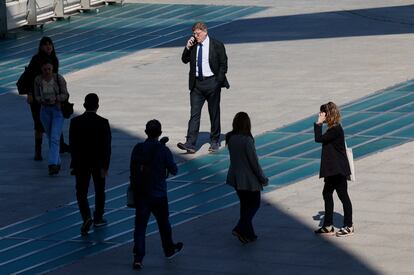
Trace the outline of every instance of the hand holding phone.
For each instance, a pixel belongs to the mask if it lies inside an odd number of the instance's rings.
[[[196,44],[196,40],[194,36],[191,36],[187,42],[186,48],[189,49]]]

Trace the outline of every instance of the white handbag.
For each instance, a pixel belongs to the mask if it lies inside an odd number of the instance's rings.
[[[356,178],[355,177],[355,168],[354,164],[353,151],[351,147],[350,149],[347,145],[346,141],[345,140],[346,153],[349,164],[350,169],[351,173],[351,175],[349,175],[348,180],[355,182]]]

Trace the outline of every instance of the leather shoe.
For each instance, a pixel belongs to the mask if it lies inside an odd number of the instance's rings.
[[[208,150],[208,151],[214,153],[212,152],[217,152],[219,150],[220,144],[216,142],[212,142]]]
[[[81,235],[83,236],[87,235],[93,222],[91,218],[89,218],[85,221],[84,222],[81,227]]]
[[[194,154],[196,151],[194,147],[194,146],[191,145],[187,143],[181,143],[181,142],[177,144],[177,146],[179,149],[187,151],[187,153]]]

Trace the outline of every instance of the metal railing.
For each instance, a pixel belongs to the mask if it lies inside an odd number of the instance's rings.
[[[78,11],[85,11],[94,9],[94,6],[110,3],[114,3],[117,2],[122,4],[123,0],[0,0],[0,1],[7,1],[5,4],[7,11],[7,23],[8,29],[12,29],[26,25],[31,26],[41,26],[46,21],[52,19],[60,19],[67,18],[69,14]],[[0,23],[6,19],[0,18]]]

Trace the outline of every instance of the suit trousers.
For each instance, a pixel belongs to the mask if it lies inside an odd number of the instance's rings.
[[[233,230],[240,232],[244,237],[249,238],[253,238],[257,237],[255,234],[253,226],[252,221],[255,215],[260,207],[261,197],[260,191],[236,190],[238,196],[240,201],[240,218],[236,226]]]
[[[221,132],[220,115],[220,104],[221,88],[214,76],[204,80],[200,80],[196,79],[195,85],[190,94],[191,114],[188,126],[187,139],[187,143],[195,147],[199,133],[201,114],[203,105],[207,100],[208,106],[208,110],[210,118],[211,127],[210,136],[210,140],[214,143],[219,142]]]
[[[336,190],[338,196],[343,205],[344,218],[343,225],[351,227],[353,225],[352,218],[352,204],[347,191],[347,180],[346,176],[340,175],[325,177],[324,180],[325,182],[323,192],[323,196],[325,204],[325,208],[324,221],[323,226],[329,226],[333,225],[333,213],[334,209],[333,192]]]
[[[165,254],[169,254],[174,248],[174,244],[172,238],[172,231],[171,226],[169,220],[169,216],[168,201],[167,197],[153,198],[142,197],[140,198],[136,198],[135,225],[134,236],[134,243],[133,252],[136,259],[142,261],[145,255],[145,240],[146,230],[149,219],[151,212],[154,215],[157,222],[164,252]]]
[[[105,178],[101,176],[101,168],[91,168],[89,169],[75,169],[76,183],[76,195],[79,208],[83,221],[85,221],[89,218],[91,218],[91,213],[87,197],[88,193],[89,183],[92,176],[94,182],[95,196],[95,204],[94,219],[98,220],[102,218],[104,213],[105,197]]]

